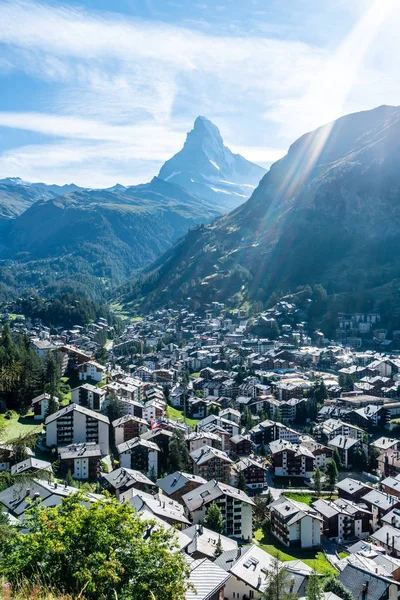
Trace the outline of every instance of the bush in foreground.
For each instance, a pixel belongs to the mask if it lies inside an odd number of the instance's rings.
[[[26,534],[19,533],[2,542],[0,566],[4,580],[17,587],[20,581],[44,583],[64,594],[80,595],[88,600],[107,600],[117,598],[121,600],[142,600],[149,597],[158,600],[184,600],[187,587],[188,567],[183,555],[171,551],[175,548],[174,531],[154,530],[152,522],[141,519],[129,504],[120,504],[116,499],[108,497],[103,500],[85,505],[80,493],[64,499],[62,505],[52,508],[44,508],[35,503],[29,511],[24,525],[30,532]]]

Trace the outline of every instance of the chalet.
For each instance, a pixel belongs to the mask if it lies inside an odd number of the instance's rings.
[[[228,600],[245,600],[252,599],[259,600],[263,598],[268,584],[268,572],[272,570],[275,560],[272,556],[256,545],[249,545],[235,550],[225,551],[215,560],[214,564],[227,571],[231,576],[226,585],[224,597]],[[286,572],[287,589],[281,591],[296,597],[306,594],[307,582],[312,569],[300,560],[295,560],[279,564]]]
[[[315,458],[312,452],[305,447],[299,444],[295,444],[282,440],[277,440],[270,443],[270,449],[272,457],[272,464],[275,475],[280,476],[301,477],[311,479],[315,468]]]
[[[11,475],[16,475],[22,473],[34,473],[53,474],[53,471],[51,463],[47,461],[40,460],[34,457],[29,457],[24,460],[16,464],[11,467]]]
[[[233,456],[247,456],[252,453],[253,448],[253,444],[249,435],[242,435],[240,434],[230,438],[230,451]]]
[[[219,481],[230,481],[231,473],[231,469],[233,462],[226,452],[206,445],[198,450],[191,453],[190,456],[193,462],[193,470],[194,474],[205,478],[206,480],[215,479]]]
[[[133,438],[139,437],[143,433],[147,432],[149,428],[147,421],[138,417],[127,414],[120,418],[113,421],[112,425],[114,429],[114,434],[115,444],[118,445]]]
[[[189,582],[192,586],[185,592],[185,600],[219,600],[225,598],[225,586],[230,577],[228,573],[213,562],[205,558],[200,558],[196,560],[186,555],[186,559],[189,564]]]
[[[334,452],[337,450],[341,459],[343,467],[347,468],[352,465],[353,456],[356,451],[360,449],[363,451],[363,445],[362,440],[356,439],[355,438],[341,435],[339,435],[327,442],[328,447]]]
[[[104,376],[106,371],[105,367],[94,361],[90,360],[79,365],[77,370],[78,370],[79,379],[82,381],[93,381],[98,383],[103,381]]]
[[[351,478],[346,478],[335,484],[338,490],[339,498],[349,500],[355,503],[360,503],[363,496],[373,489],[370,485],[357,481]]]
[[[181,503],[182,496],[199,487],[206,483],[206,479],[202,477],[191,474],[180,472],[178,471],[168,475],[162,479],[156,480],[161,493]]]
[[[266,420],[253,427],[250,431],[250,435],[253,442],[258,446],[262,445],[266,446],[276,439],[276,423],[270,420]]]
[[[244,457],[236,463],[235,462],[234,469],[237,478],[239,473],[243,473],[248,488],[252,490],[262,490],[267,487],[267,483],[266,479],[267,471],[264,461],[261,459],[249,457]]]
[[[103,478],[108,488],[115,493],[116,497],[122,502],[136,494],[137,490],[146,491],[151,490],[155,485],[149,478],[139,471],[122,467],[120,467],[109,473],[104,473]]]
[[[119,455],[121,467],[138,470],[144,473],[149,477],[158,475],[158,454],[160,450],[157,444],[137,437],[129,440],[118,445],[117,450]]]
[[[400,508],[400,499],[389,495],[375,489],[373,489],[362,497],[362,502],[367,505],[367,506],[372,513],[372,520],[371,522],[373,531],[376,531],[381,525],[381,521],[382,517],[392,510]]]
[[[203,522],[209,508],[214,503],[218,505],[225,521],[225,534],[229,537],[240,538],[246,541],[250,541],[253,537],[252,516],[254,502],[250,499],[246,493],[231,486],[214,480],[212,480],[184,495],[182,498],[187,513],[194,524]]]
[[[206,429],[201,430],[203,431],[190,433],[187,438],[189,445],[189,453],[193,452],[205,446],[206,445],[221,449],[222,447],[222,440],[221,436]]]

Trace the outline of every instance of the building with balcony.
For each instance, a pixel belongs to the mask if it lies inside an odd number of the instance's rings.
[[[319,547],[321,542],[321,527],[323,520],[316,510],[306,504],[288,499],[284,496],[282,496],[269,506],[271,521],[271,532],[280,542],[286,546],[302,548],[306,548]]]
[[[57,447],[89,442],[99,444],[101,450],[101,454],[105,456],[109,454],[109,419],[104,414],[98,413],[76,404],[71,404],[46,418],[46,445],[49,447]]]

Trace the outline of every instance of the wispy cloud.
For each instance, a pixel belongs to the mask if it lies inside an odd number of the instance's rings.
[[[156,172],[159,164],[179,149],[194,118],[203,113],[220,125],[226,142],[255,162],[268,162],[277,158],[297,134],[319,124],[324,115],[345,108],[344,96],[331,92],[330,83],[335,86],[346,84],[348,91],[355,86],[356,70],[365,68],[360,58],[350,80],[345,74],[346,66],[362,37],[343,44],[339,54],[291,39],[277,39],[268,33],[264,36],[220,35],[165,23],[128,18],[117,14],[17,0],[11,2],[0,0],[0,42],[2,49],[0,72],[23,71],[28,77],[46,82],[48,91],[40,106],[33,106],[23,112],[0,111],[0,127],[30,131],[49,138],[49,142],[6,151],[0,158],[0,175],[20,174],[27,178],[36,169],[38,179],[46,177],[58,181],[61,173],[86,185],[97,155],[108,178],[113,175],[123,183],[131,183],[141,168],[144,178],[149,171],[147,164]],[[368,100],[357,92],[350,98],[346,92],[346,106],[363,107]],[[35,153],[42,158],[46,152],[50,159],[44,171],[44,161],[35,161]],[[392,94],[399,89],[391,83]],[[368,72],[379,79],[371,67]]]

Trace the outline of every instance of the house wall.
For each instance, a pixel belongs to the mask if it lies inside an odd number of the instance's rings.
[[[250,592],[252,591],[254,595],[253,597],[255,600],[259,600],[262,598],[262,594],[258,591],[243,582],[232,575],[225,585],[225,600],[241,600],[244,598],[250,598]]]

